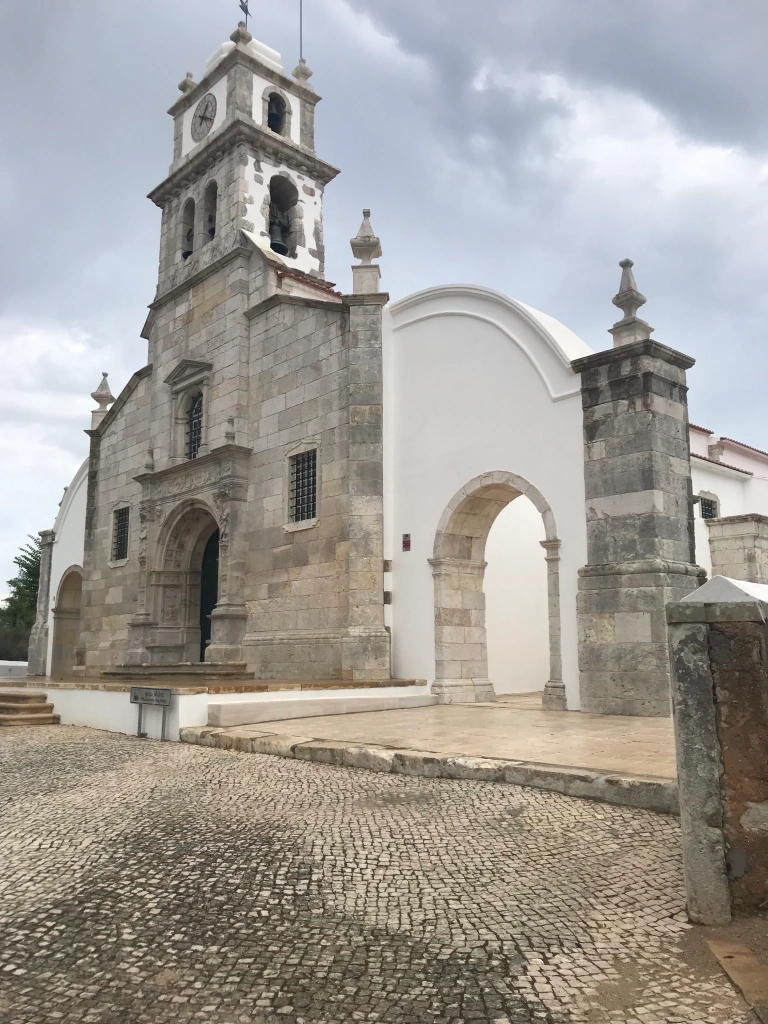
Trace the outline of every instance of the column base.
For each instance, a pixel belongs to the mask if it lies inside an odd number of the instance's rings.
[[[558,711],[567,711],[567,698],[564,682],[557,680],[550,680],[546,684],[542,699],[542,706],[543,710]]]
[[[496,697],[493,685],[489,679],[436,680],[431,691],[438,699],[438,704],[452,704],[459,703],[463,704],[495,702]]]
[[[244,605],[219,605],[211,614],[211,641],[206,650],[205,655],[205,663],[240,663],[244,660],[243,655],[243,638],[246,632],[247,620],[247,611]]]

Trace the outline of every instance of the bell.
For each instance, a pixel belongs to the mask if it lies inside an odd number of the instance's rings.
[[[284,256],[288,254],[288,249],[283,240],[283,233],[280,224],[276,221],[270,222],[270,237],[271,249],[280,255]]]

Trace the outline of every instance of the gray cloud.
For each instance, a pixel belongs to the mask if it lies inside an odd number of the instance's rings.
[[[768,28],[768,8],[757,0],[724,5],[721,0],[541,0],[523,5],[490,0],[386,0],[305,0],[307,56],[324,101],[318,112],[318,150],[344,171],[325,196],[329,278],[349,287],[349,239],[359,225],[361,207],[370,205],[384,246],[384,282],[395,298],[435,283],[472,280],[498,288],[561,318],[595,348],[608,345],[619,259],[631,254],[657,337],[700,360],[691,375],[691,416],[722,432],[768,448],[762,405],[768,374],[764,353],[768,140],[763,107],[768,71],[761,47]],[[0,509],[0,593],[15,549],[27,533],[51,526],[61,492],[87,451],[89,394],[106,368],[115,393],[147,357],[139,333],[155,288],[160,213],[144,196],[168,172],[173,126],[166,112],[187,69],[199,75],[206,58],[231,31],[238,16],[236,0],[133,0],[128,4],[76,0],[40,11],[23,0],[7,0],[0,12],[0,86],[5,97],[4,147],[0,155],[0,323],[2,458],[9,496]],[[288,70],[297,59],[297,0],[256,6],[255,34],[281,51]]]

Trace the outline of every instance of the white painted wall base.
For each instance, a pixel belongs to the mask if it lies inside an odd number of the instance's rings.
[[[4,679],[8,678],[15,679],[25,679],[27,674],[27,662],[0,661],[0,679]]]

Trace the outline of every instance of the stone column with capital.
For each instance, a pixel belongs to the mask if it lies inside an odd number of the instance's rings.
[[[40,577],[37,598],[36,620],[31,632],[28,651],[28,676],[45,677],[47,673],[47,667],[49,628],[48,623],[50,603],[51,565],[55,533],[52,529],[40,532],[41,548]]]
[[[573,369],[581,374],[582,384],[588,562],[580,572],[578,610],[581,711],[598,713],[655,717],[670,716],[670,682],[665,607],[699,586],[706,573],[694,564],[693,525],[686,375],[694,360],[649,338],[653,328],[634,315],[645,299],[635,285],[631,261],[624,260],[620,292],[613,300],[626,314],[612,329],[615,348],[573,361]]]

